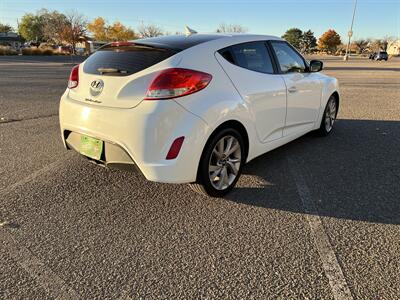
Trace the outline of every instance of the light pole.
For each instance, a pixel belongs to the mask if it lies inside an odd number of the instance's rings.
[[[347,60],[348,60],[350,44],[351,42],[351,38],[353,34],[353,27],[355,16],[356,8],[357,4],[357,0],[355,0],[352,19],[350,30],[348,33],[348,43],[346,49],[346,53],[344,57],[345,62]]]

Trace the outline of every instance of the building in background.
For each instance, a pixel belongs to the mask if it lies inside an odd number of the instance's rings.
[[[0,33],[0,46],[7,46],[15,50],[19,50],[21,47],[23,43],[21,38],[17,33],[11,32],[6,32],[8,33],[2,32],[4,33]]]
[[[396,56],[400,56],[400,40],[396,40],[394,41],[389,41],[388,44],[387,49],[387,53],[390,55]]]

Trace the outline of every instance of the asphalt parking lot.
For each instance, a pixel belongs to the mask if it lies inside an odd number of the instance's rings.
[[[141,174],[101,168],[63,148],[58,125],[58,101],[66,86],[66,81],[73,62],[62,58],[0,58],[0,299],[370,299],[400,299],[400,58],[377,62],[357,58],[345,63],[338,58],[324,58],[326,68],[324,72],[340,79],[342,96],[338,120],[333,134],[324,139],[310,134],[258,158],[247,165],[236,189],[225,199],[213,199],[194,194],[187,185],[170,185],[147,182]]]

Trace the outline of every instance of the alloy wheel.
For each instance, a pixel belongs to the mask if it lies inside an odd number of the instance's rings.
[[[334,122],[335,122],[337,113],[337,109],[336,102],[334,98],[330,98],[329,103],[328,102],[325,114],[325,126],[326,132],[330,132],[332,130]]]
[[[214,148],[210,157],[209,165],[208,169],[209,177],[211,183],[214,188],[218,190],[224,190],[228,188],[235,180],[238,174],[241,164],[241,158],[242,152],[240,144],[238,140],[234,136],[228,135],[221,138],[216,144]]]

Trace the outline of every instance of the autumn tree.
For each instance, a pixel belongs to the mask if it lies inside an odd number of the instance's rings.
[[[112,24],[112,25],[108,27],[108,33],[109,39],[113,40],[114,41],[124,41],[131,40],[136,38],[135,32],[130,28],[125,26],[119,22],[117,21]]]
[[[245,27],[239,24],[229,24],[221,23],[216,30],[217,33],[244,33],[248,31],[249,30]]]
[[[87,27],[90,32],[93,33],[95,39],[101,41],[124,41],[131,40],[136,38],[135,32],[130,28],[125,26],[121,23],[117,21],[110,25],[101,17],[95,19],[90,23],[89,23]]]
[[[353,43],[353,45],[357,48],[359,53],[361,54],[365,52],[365,51],[368,47],[369,46],[369,42],[368,40],[360,39],[359,40],[355,40]]]
[[[303,34],[302,30],[301,30],[297,28],[290,28],[292,29],[288,29],[282,37],[284,39],[289,42],[292,46],[299,50],[301,50],[301,46]]]
[[[310,30],[307,31],[302,33],[302,38],[301,36],[300,43],[301,51],[304,53],[309,53],[313,51],[316,48],[317,44],[317,40],[314,35],[314,33]]]
[[[152,37],[156,37],[164,34],[163,30],[159,27],[155,25],[149,24],[151,25],[147,25],[141,24],[143,25],[139,26],[138,30],[140,37],[145,38]]]
[[[107,26],[105,19],[101,17],[97,17],[90,23],[87,26],[88,31],[92,33],[94,38],[95,39],[99,41],[108,41],[107,32]]]
[[[61,30],[60,35],[60,39],[68,43],[72,46],[72,51],[75,55],[76,46],[80,38],[84,36],[86,32],[86,18],[81,14],[76,11],[70,11],[66,16],[66,23]]]
[[[336,52],[337,48],[341,43],[341,40],[339,35],[335,30],[331,29],[327,31],[319,38],[318,43],[318,47],[321,51],[325,51],[331,54]]]
[[[13,31],[13,29],[10,25],[6,24],[4,24],[0,23],[0,33],[5,33]]]

